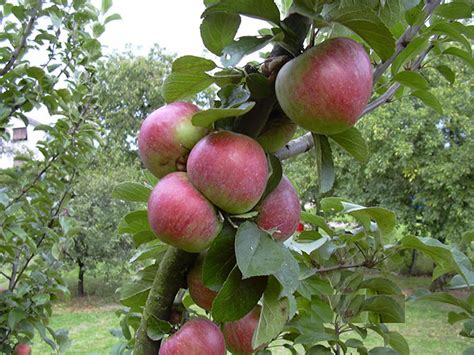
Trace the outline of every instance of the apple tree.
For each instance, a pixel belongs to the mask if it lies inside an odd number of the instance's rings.
[[[63,351],[68,345],[67,330],[53,330],[49,324],[52,308],[52,302],[68,292],[61,277],[60,245],[74,236],[78,231],[67,222],[67,209],[71,196],[72,185],[87,164],[99,138],[97,134],[99,128],[92,114],[97,99],[90,92],[95,79],[96,62],[101,56],[101,45],[98,39],[105,29],[106,23],[121,18],[116,14],[107,14],[113,2],[104,0],[101,9],[97,9],[87,0],[62,1],[55,0],[7,1],[1,0],[0,5],[1,34],[0,39],[0,143],[10,140],[7,128],[16,120],[21,120],[26,127],[32,118],[50,117],[51,121],[36,126],[36,130],[45,131],[45,138],[37,143],[40,159],[32,159],[30,155],[16,156],[19,166],[0,171],[0,352],[10,354],[16,346],[26,346],[36,334],[35,340],[47,342],[54,351]]]
[[[311,151],[315,156],[319,196],[332,190],[335,178],[332,150],[336,145],[357,160],[365,160],[368,148],[355,122],[395,98],[410,96],[438,113],[444,110],[420,69],[434,58],[442,64],[439,75],[451,77],[455,71],[450,63],[455,58],[471,64],[472,27],[465,23],[471,18],[472,4],[467,1],[351,1],[292,0],[276,4],[271,0],[206,0],[200,29],[204,46],[220,58],[220,62],[195,56],[177,57],[161,90],[167,105],[151,113],[144,122],[138,137],[140,156],[146,168],[146,183],[120,183],[113,192],[116,198],[144,203],[142,208],[124,216],[120,229],[131,235],[138,250],[132,259],[137,271],[130,283],[121,287],[122,315],[120,335],[126,340],[114,348],[114,353],[165,354],[190,351],[192,347],[202,347],[223,355],[222,343],[233,353],[268,353],[277,346],[294,353],[333,354],[356,352],[363,354],[409,354],[409,345],[401,334],[390,329],[390,323],[404,322],[404,295],[385,267],[403,249],[415,249],[431,257],[436,265],[434,277],[455,272],[450,287],[469,288],[474,282],[473,264],[463,253],[434,239],[410,236],[388,243],[397,224],[395,213],[383,207],[361,205],[332,195],[315,200],[314,213],[302,212],[293,184],[285,177],[281,161]],[[413,297],[456,305],[459,310],[448,315],[451,323],[462,322],[461,336],[473,337],[473,295],[464,301],[446,293],[427,293]],[[219,88],[213,106],[204,110],[189,102],[182,102],[212,85]],[[259,19],[268,25],[257,34],[235,38],[244,16]],[[194,318],[206,315],[222,328],[220,332],[205,332]],[[273,46],[260,60],[239,65],[245,56],[268,47]],[[364,341],[369,332],[380,335],[383,345],[369,350]],[[342,216],[353,221],[348,228],[338,228],[331,221]],[[292,141],[296,126],[308,131]],[[296,232],[300,218],[306,230]]]

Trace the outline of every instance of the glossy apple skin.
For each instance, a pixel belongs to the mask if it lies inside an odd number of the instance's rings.
[[[292,138],[296,132],[297,126],[294,122],[285,117],[280,119],[270,121],[263,130],[263,131],[256,139],[257,141],[262,147],[266,152],[272,153],[284,147]]]
[[[184,170],[187,156],[192,148],[207,132],[204,128],[193,126],[191,120],[193,114],[199,111],[198,107],[190,103],[182,102],[175,102],[162,107],[151,113],[143,122],[138,137],[139,155],[146,168],[151,171],[154,175],[160,178],[171,172]]]
[[[159,351],[159,355],[225,355],[226,351],[224,338],[222,333],[218,327],[212,322],[206,319],[195,318],[188,321],[174,334],[165,340],[162,344]]]
[[[279,184],[269,195],[264,198],[262,202],[258,207],[258,211],[259,213],[256,220],[257,225],[262,229],[269,231],[276,230],[273,234],[273,238],[277,240],[283,241],[291,237],[296,230],[300,220],[300,201],[297,192],[289,180],[286,176],[282,176]]]
[[[186,173],[182,172],[175,172],[169,174],[159,181],[153,190],[148,201],[148,221],[153,231],[160,240],[177,248],[194,253],[204,251],[219,233],[222,227],[222,224],[213,205],[200,193],[194,187],[190,182]]]
[[[212,303],[218,293],[204,286],[202,274],[204,261],[204,255],[198,256],[198,258],[192,268],[188,271],[187,278],[187,282],[190,295],[194,302],[200,307],[208,311],[210,311],[212,307]]]
[[[326,41],[310,49],[284,65],[277,76],[275,89],[279,104],[288,117],[304,128],[319,134],[333,134],[341,132],[353,126],[361,115],[370,97],[372,90],[372,73],[373,69],[369,58],[362,45],[349,38],[334,38]]]
[[[239,214],[247,212],[255,206],[264,192],[268,177],[268,162],[262,147],[253,139],[244,135],[228,131],[221,131],[210,134],[199,141],[192,150],[189,156],[187,164],[187,171],[192,184],[215,205],[227,212],[233,214]]]
[[[259,349],[253,349],[252,344],[253,335],[257,327],[261,311],[261,306],[257,306],[245,316],[239,320],[225,323],[222,327],[222,331],[224,335],[226,346],[228,350],[235,354],[250,354]]]
[[[27,344],[21,343],[16,345],[14,351],[13,350],[13,355],[30,355],[31,353],[31,346]]]

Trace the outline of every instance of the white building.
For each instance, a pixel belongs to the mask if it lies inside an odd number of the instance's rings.
[[[21,161],[15,160],[15,156],[22,154],[31,154],[34,159],[42,159],[41,153],[37,150],[36,145],[38,141],[45,139],[46,135],[45,131],[35,131],[35,127],[42,123],[32,118],[28,118],[29,123],[26,127],[23,121],[14,117],[10,122],[6,129],[10,136],[10,141],[6,142],[0,138],[0,169],[10,168],[16,166],[17,164],[21,164]]]

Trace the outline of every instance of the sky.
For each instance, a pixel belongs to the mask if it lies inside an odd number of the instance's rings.
[[[205,49],[201,39],[199,27],[201,23],[200,15],[204,10],[203,0],[114,0],[113,5],[108,14],[117,13],[121,14],[122,20],[110,22],[106,27],[106,31],[100,38],[101,43],[106,46],[103,51],[108,54],[114,50],[123,50],[128,42],[135,47],[142,47],[134,50],[139,54],[145,54],[153,44],[157,43],[169,53],[175,53],[180,56],[189,54],[194,55],[203,55]],[[255,35],[260,28],[269,27],[265,22],[247,18],[242,18],[242,23],[237,36],[248,35]],[[94,0],[93,3],[100,8],[100,0]]]

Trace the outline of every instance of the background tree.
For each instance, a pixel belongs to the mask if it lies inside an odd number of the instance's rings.
[[[2,139],[9,139],[5,128],[13,118],[22,119],[27,126],[29,116],[37,114],[37,109],[45,109],[56,120],[49,125],[40,125],[35,128],[47,132],[47,138],[36,145],[43,156],[41,160],[33,160],[28,157],[16,157],[24,160],[23,166],[1,172],[2,188],[0,192],[0,283],[8,289],[0,294],[0,352],[9,354],[17,343],[29,342],[36,333],[55,350],[63,350],[68,346],[67,331],[63,330],[56,331],[49,327],[48,320],[51,314],[51,302],[67,290],[58,272],[62,265],[59,259],[58,245],[63,237],[68,237],[60,225],[59,221],[71,197],[72,184],[88,162],[97,142],[97,128],[92,111],[95,99],[90,93],[94,82],[95,62],[101,55],[101,45],[98,39],[108,22],[119,19],[118,15],[107,15],[112,1],[104,0],[100,11],[86,1],[64,2],[60,1],[34,0],[15,2],[0,1],[2,22],[2,35],[0,63],[0,127]]]

